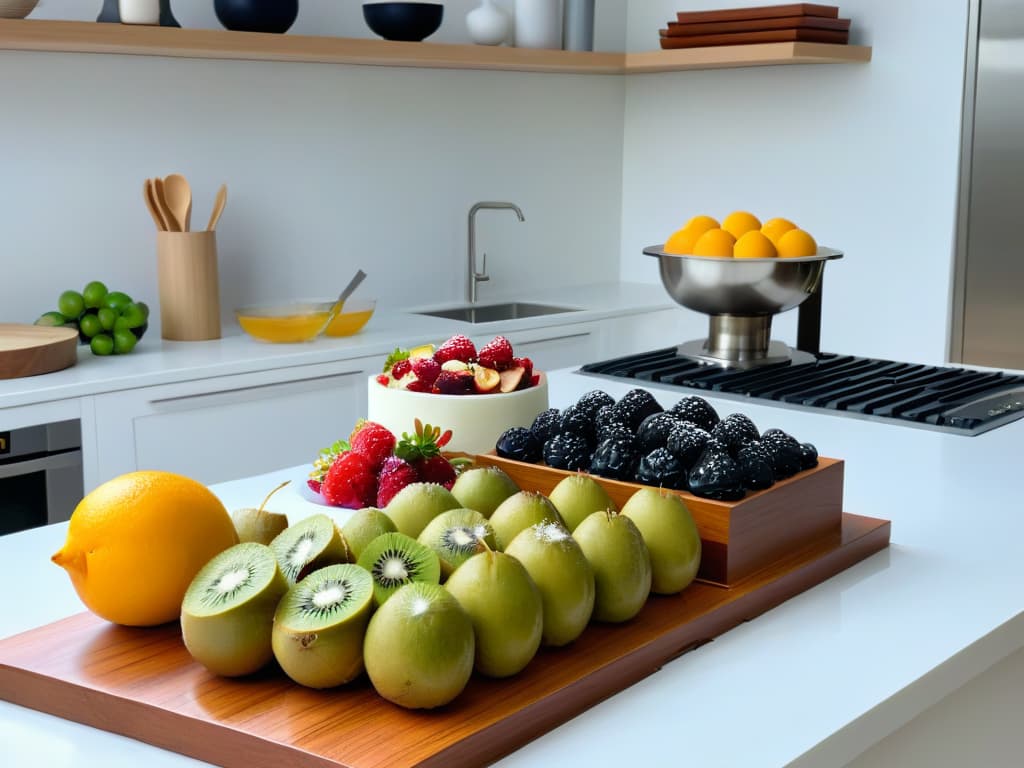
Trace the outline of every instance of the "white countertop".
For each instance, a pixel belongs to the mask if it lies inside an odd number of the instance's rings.
[[[556,765],[571,755],[574,763],[596,765],[629,764],[715,766],[840,766],[1003,657],[1024,646],[1024,573],[1020,557],[1024,531],[1019,479],[1024,419],[974,438],[832,415],[711,399],[722,415],[742,409],[762,429],[779,427],[816,444],[823,455],[846,459],[845,510],[892,520],[892,547],[663,667],[660,671],[501,760],[507,766]],[[200,763],[137,742],[7,704],[0,704],[0,749],[5,766],[177,767]],[[47,560],[63,541],[64,524],[0,537],[0,577],[8,586],[0,619],[0,637],[16,633],[82,610],[65,574]],[[302,477],[300,467],[213,487],[229,508],[253,505],[278,479]],[[562,407],[589,389],[602,388],[618,398],[629,385],[557,371],[550,374],[551,404]],[[324,509],[309,504],[291,487],[279,494],[291,519]],[[671,405],[680,393],[651,388],[663,405]]]
[[[460,302],[416,307],[394,307],[380,300],[373,316],[361,332],[348,338],[321,338],[306,344],[269,344],[250,338],[236,325],[224,325],[222,339],[202,342],[177,342],[161,340],[158,327],[152,327],[130,355],[97,358],[85,347],[80,347],[78,363],[69,369],[39,376],[0,380],[0,409],[145,386],[371,356],[383,358],[396,344],[411,345],[441,340],[448,335],[461,332],[474,338],[503,333],[592,321],[676,306],[660,284],[603,283],[569,287],[532,289],[509,296],[496,295],[478,303],[482,306],[509,300],[528,301],[577,308],[581,311],[490,323],[472,324],[409,313],[416,310],[455,306]]]

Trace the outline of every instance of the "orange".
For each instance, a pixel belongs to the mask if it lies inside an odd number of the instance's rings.
[[[773,218],[763,224],[760,231],[770,239],[776,246],[779,238],[786,232],[797,227],[792,221],[784,218]]]
[[[757,230],[751,230],[740,237],[736,242],[733,251],[734,258],[771,258],[777,255],[775,247],[768,237]]]
[[[671,235],[664,245],[664,252],[674,254],[692,254],[696,242],[707,230],[719,227],[717,222],[711,216],[695,216],[683,227]]]
[[[815,255],[817,251],[817,245],[811,234],[799,229],[792,229],[783,234],[779,239],[776,245],[779,257],[787,258],[809,256]]]
[[[761,223],[758,218],[749,212],[741,211],[736,211],[728,215],[723,221],[721,228],[730,233],[733,237],[738,239],[747,232],[760,229]]]
[[[133,626],[152,626],[178,619],[184,594],[199,569],[215,555],[239,542],[231,518],[219,499],[202,484],[181,475],[154,471],[126,473],[97,487],[83,498],[72,514],[65,544],[51,559],[67,571],[81,600],[90,610],[110,622]]]
[[[699,229],[701,233],[714,228],[719,228],[720,224],[715,218],[705,215],[698,215],[691,218],[683,228],[692,228]]]
[[[723,229],[715,228],[707,231],[698,239],[694,247],[693,254],[698,256],[721,257],[732,257],[735,238],[728,232]]]

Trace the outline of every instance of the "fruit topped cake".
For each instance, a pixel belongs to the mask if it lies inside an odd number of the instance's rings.
[[[529,427],[537,415],[548,408],[547,377],[535,371],[529,358],[516,356],[509,340],[499,335],[478,348],[465,335],[455,335],[437,346],[425,345],[407,350],[397,349],[386,359],[382,374],[371,377],[368,383],[368,418],[399,434],[417,419],[433,424],[442,424],[453,433],[446,450],[456,452],[479,453],[491,450],[497,438],[511,426]]]

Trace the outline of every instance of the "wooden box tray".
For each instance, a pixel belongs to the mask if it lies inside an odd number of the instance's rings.
[[[729,502],[701,498],[687,492],[677,491],[692,514],[702,539],[702,558],[698,578],[721,585],[732,586],[797,548],[834,535],[838,532],[842,519],[844,467],[842,460],[821,457],[817,467],[799,473],[765,490],[748,494],[741,500]],[[554,486],[572,472],[501,458],[492,453],[476,456],[476,463],[498,465],[519,485],[548,495]],[[594,476],[595,480],[601,484],[620,508],[636,490],[645,486]]]
[[[792,553],[731,590],[697,582],[675,597],[652,596],[636,619],[621,625],[592,624],[576,642],[563,649],[543,649],[521,674],[505,680],[472,679],[464,693],[448,706],[432,712],[405,711],[377,696],[364,678],[333,691],[315,691],[292,684],[277,670],[244,681],[214,677],[188,657],[177,624],[147,629],[116,627],[86,612],[0,641],[0,699],[123,735],[228,768],[340,768],[368,768],[406,766],[479,766],[501,757],[660,668],[664,664],[888,546],[889,522],[847,514],[833,537]]]

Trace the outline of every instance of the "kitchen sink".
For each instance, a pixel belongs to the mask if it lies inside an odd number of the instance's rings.
[[[414,314],[455,320],[471,323],[483,323],[526,318],[547,315],[581,311],[575,308],[524,302],[511,302],[499,304],[463,306],[412,313]]]

